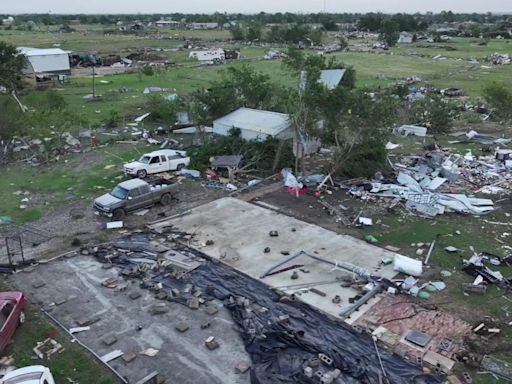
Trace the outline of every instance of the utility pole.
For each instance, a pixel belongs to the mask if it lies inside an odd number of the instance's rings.
[[[93,63],[92,68],[92,88],[93,100],[95,97],[95,63]]]

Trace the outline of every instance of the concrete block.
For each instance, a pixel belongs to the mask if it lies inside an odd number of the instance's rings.
[[[341,371],[338,369],[336,369],[331,372],[332,376],[335,380],[341,375]]]
[[[210,327],[211,325],[211,323],[209,322],[205,322],[206,323],[202,323],[200,326],[201,329],[206,329]]]
[[[169,297],[168,296],[166,292],[160,292],[156,294],[155,297],[158,300],[165,300]]]
[[[218,313],[218,309],[216,305],[212,303],[211,303],[207,305],[206,310],[207,314],[210,315],[214,315]]]
[[[195,310],[199,309],[199,301],[197,297],[191,297],[188,302],[188,307],[193,310]]]
[[[329,357],[326,355],[322,353],[320,353],[319,352],[318,357],[320,360],[320,361],[329,366],[331,366],[333,362],[333,360]]]
[[[240,362],[235,366],[235,372],[241,374],[245,373],[246,372],[250,369],[250,364],[244,361]]]
[[[308,364],[309,366],[314,368],[319,366],[321,362],[319,358],[317,357],[312,357],[308,360]]]
[[[152,315],[162,314],[166,313],[169,310],[166,304],[167,303],[158,303],[152,306],[150,311]]]
[[[137,356],[135,352],[129,351],[131,352],[127,352],[122,355],[122,359],[127,363],[128,363],[134,360]]]
[[[179,289],[175,288],[173,288],[172,290],[171,288],[171,293],[172,297],[176,297],[175,298],[180,296],[180,292],[181,293]]]
[[[311,378],[313,377],[313,370],[310,366],[304,368],[304,373],[306,377]]]
[[[55,300],[55,305],[57,305],[58,306],[63,304],[67,302],[67,299],[65,298],[59,298]]]
[[[133,291],[129,293],[128,296],[130,299],[135,300],[141,297],[142,296],[140,292],[138,291]]]
[[[81,327],[90,325],[100,320],[98,319],[100,318],[84,318],[77,320],[76,324],[77,323]]]
[[[102,339],[102,341],[105,345],[110,346],[116,343],[117,342],[117,338],[116,337],[112,335],[108,335]]]
[[[219,346],[219,344],[212,335],[205,340],[205,344],[208,349],[210,350],[214,350],[218,348]]]
[[[323,375],[320,381],[321,381],[322,384],[329,384],[333,383],[334,379],[332,376],[332,374],[328,372],[328,373],[323,374]]]
[[[188,330],[189,329],[189,325],[185,323],[181,322],[182,323],[178,323],[175,327],[175,329],[182,333]]]
[[[37,289],[42,287],[46,285],[46,283],[45,282],[41,280],[38,280],[34,282],[33,281],[32,286]]]

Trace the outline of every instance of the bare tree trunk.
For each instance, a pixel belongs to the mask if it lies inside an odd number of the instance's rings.
[[[24,113],[28,111],[28,108],[24,105],[21,103],[16,94],[15,91],[12,91],[11,94],[12,96],[19,106],[22,112],[24,112]]]
[[[283,147],[284,147],[285,142],[284,140],[280,140],[279,143],[274,160],[272,170],[274,173],[279,163],[281,156]]]

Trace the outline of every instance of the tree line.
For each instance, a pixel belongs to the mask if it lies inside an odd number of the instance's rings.
[[[217,22],[221,24],[231,21],[237,21],[241,23],[248,23],[255,22],[261,24],[321,24],[325,30],[337,30],[337,23],[346,24],[356,24],[361,28],[376,31],[382,27],[383,20],[389,18],[397,22],[403,31],[414,31],[424,29],[430,25],[437,23],[470,21],[478,23],[495,23],[512,21],[511,15],[500,15],[488,13],[454,13],[450,11],[443,11],[439,13],[411,14],[400,13],[393,15],[387,15],[380,13],[370,13],[366,14],[354,13],[311,13],[307,14],[285,13],[269,13],[261,12],[257,14],[226,13],[200,14],[170,13],[148,14],[106,14],[102,15],[84,14],[24,14],[16,16],[18,22],[32,21],[39,24],[50,25],[66,24],[76,20],[83,24],[95,24],[112,25],[119,21],[128,23],[136,21],[153,22],[165,18],[177,21],[192,22]],[[0,19],[5,18],[10,15],[2,15]]]

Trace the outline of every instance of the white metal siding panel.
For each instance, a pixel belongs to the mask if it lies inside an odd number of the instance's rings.
[[[34,69],[35,74],[36,73],[66,71],[70,71],[69,59],[67,54],[63,54],[59,55],[49,55],[33,56],[29,56],[28,59]]]

